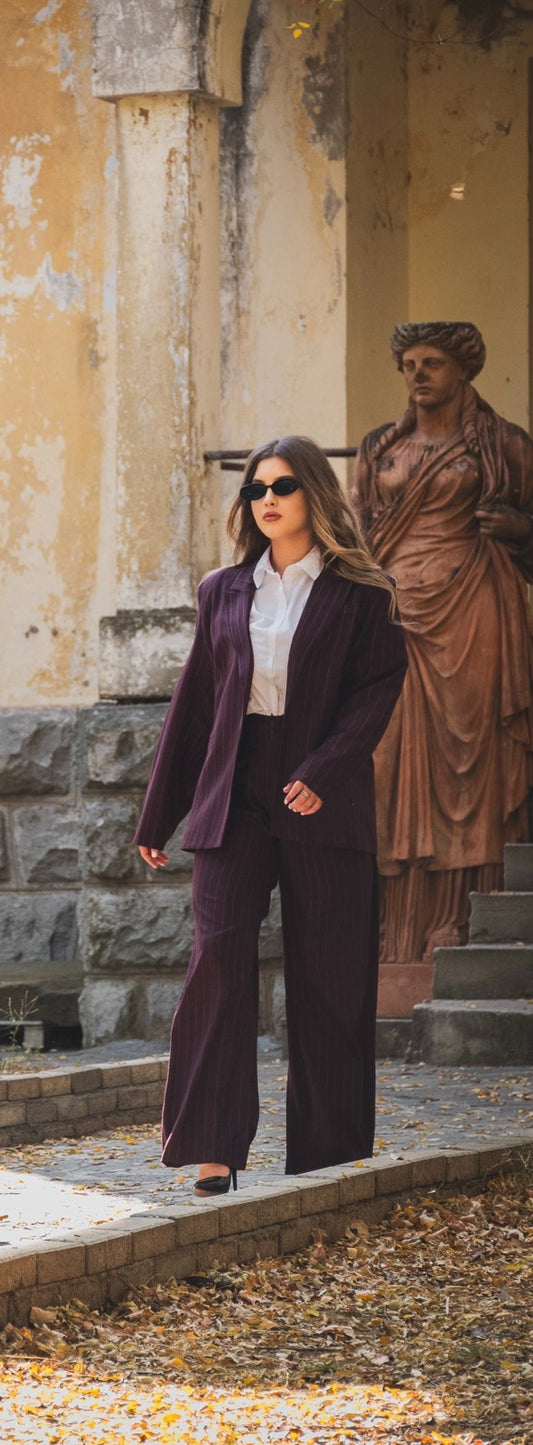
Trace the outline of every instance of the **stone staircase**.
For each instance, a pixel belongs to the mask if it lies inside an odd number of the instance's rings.
[[[506,845],[504,853],[504,892],[491,894],[471,893],[471,912],[468,944],[462,947],[435,949],[433,1001],[414,1006],[409,1060],[448,1065],[533,1065],[533,843]]]

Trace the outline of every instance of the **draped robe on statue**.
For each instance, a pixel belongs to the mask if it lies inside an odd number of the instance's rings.
[[[414,414],[410,409],[400,423],[373,433],[364,440],[357,459],[353,497],[374,556],[396,578],[400,610],[407,629],[409,671],[391,723],[375,755],[380,873],[383,880],[382,963],[430,962],[434,946],[466,941],[470,892],[502,887],[503,843],[528,839],[528,791],[531,779],[533,654],[526,580],[533,578],[533,539],[521,548],[482,536],[475,512],[478,507],[503,506],[533,514],[533,443],[523,430],[504,421],[467,385],[460,431],[440,445],[413,440]]]

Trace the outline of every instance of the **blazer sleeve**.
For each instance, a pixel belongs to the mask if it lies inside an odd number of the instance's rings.
[[[174,692],[154,755],[145,799],[133,841],[140,846],[162,848],[190,809],[201,770],[204,763],[213,722],[214,710],[213,663],[208,624],[208,599],[203,582],[198,589],[198,610],[193,645]]]
[[[348,773],[361,764],[369,761],[386,728],[402,688],[407,665],[407,655],[403,631],[398,621],[392,622],[388,617],[389,597],[384,589],[368,588],[372,594],[368,614],[362,631],[357,636],[348,666],[343,698],[327,736],[321,744],[311,752],[293,773],[291,781],[299,779],[312,789],[323,800],[328,800],[336,793],[345,789]]]

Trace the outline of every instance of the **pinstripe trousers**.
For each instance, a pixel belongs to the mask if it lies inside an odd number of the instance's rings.
[[[247,717],[238,757],[227,830],[221,848],[196,851],[193,871],[194,947],[184,989],[172,1023],[169,1067],[163,1107],[163,1163],[172,1167],[212,1160],[243,1170],[259,1119],[257,1076],[258,934],[277,880],[280,886],[284,950],[289,1061],[287,1089],[287,1174],[304,1172],[372,1155],[375,1105],[375,1028],[378,958],[377,866],[373,854],[320,845],[305,838],[306,818],[301,818],[302,842],[289,842],[270,833],[270,802],[287,779],[280,777],[281,717]]]

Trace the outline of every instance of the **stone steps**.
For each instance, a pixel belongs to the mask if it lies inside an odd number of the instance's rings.
[[[411,1059],[438,1065],[507,1065],[525,1066],[533,1064],[533,1001],[524,999],[464,1000],[440,999],[416,1006],[413,1012],[413,1037]]]
[[[472,944],[498,940],[509,941],[533,942],[533,888],[531,892],[515,891],[487,894],[471,893],[471,911],[469,929],[469,940]]]
[[[533,997],[533,946],[496,943],[492,944],[469,944],[461,948],[441,948],[434,951],[435,966],[433,996],[437,999],[487,999]]]
[[[533,844],[515,844],[504,847],[504,870],[505,892],[489,894],[472,893],[469,941],[464,947],[435,949],[434,997],[432,1001],[416,1005],[413,1011],[410,1059],[440,1065],[502,1065],[525,1066],[533,1063]]]

